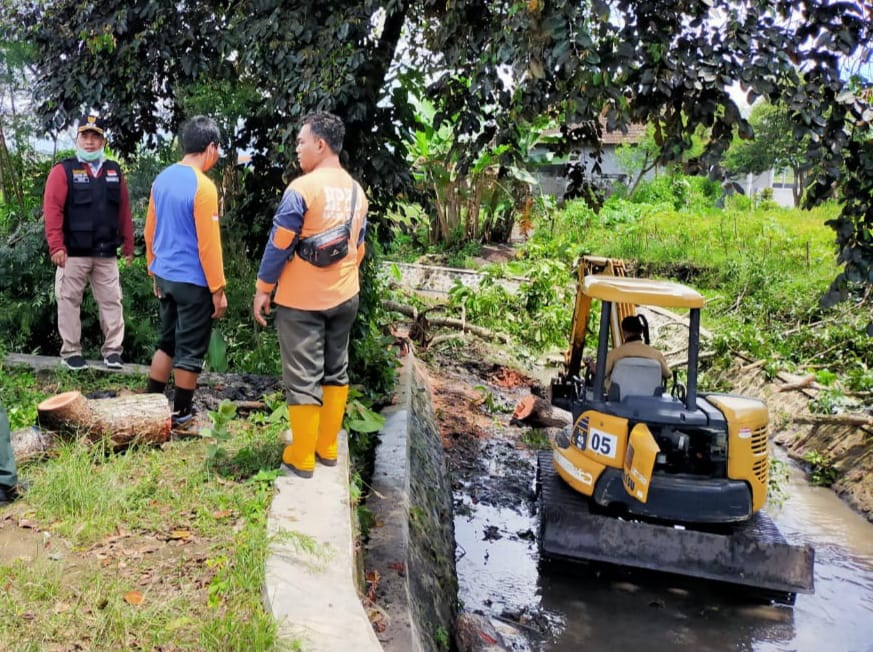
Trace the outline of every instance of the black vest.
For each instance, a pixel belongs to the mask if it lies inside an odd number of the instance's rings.
[[[67,180],[67,195],[64,213],[64,239],[68,255],[76,257],[115,257],[121,242],[118,225],[122,175],[120,167],[116,161],[104,160],[100,176],[95,178],[89,175],[88,164],[73,157],[62,161]]]

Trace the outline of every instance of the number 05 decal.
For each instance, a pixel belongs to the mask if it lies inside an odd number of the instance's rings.
[[[597,453],[605,457],[616,458],[618,440],[616,436],[596,429],[591,428],[588,444],[588,449]]]

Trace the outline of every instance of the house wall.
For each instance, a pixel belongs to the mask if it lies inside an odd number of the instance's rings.
[[[753,197],[768,188],[772,188],[773,192],[773,200],[782,207],[794,208],[794,201],[792,189],[790,185],[782,183],[782,178],[774,173],[772,169],[757,175],[749,174],[728,179],[737,183],[744,189],[744,194],[748,196]]]
[[[569,162],[553,163],[537,166],[534,173],[539,182],[543,194],[552,195],[559,198],[563,196],[569,181],[567,174],[568,168],[571,162],[582,161],[585,165],[587,171],[591,177],[593,162],[590,153],[590,148],[578,153],[571,154]],[[601,156],[601,170],[595,181],[607,188],[618,182],[629,184],[633,181],[622,168],[619,164],[616,154],[616,145],[604,145]],[[549,153],[546,148],[539,146],[530,152],[531,158],[544,157]],[[654,174],[651,170],[643,177],[647,179],[653,178]]]

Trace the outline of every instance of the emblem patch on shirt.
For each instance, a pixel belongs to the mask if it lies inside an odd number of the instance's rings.
[[[73,183],[89,183],[89,175],[85,169],[73,169],[72,173]]]
[[[119,179],[118,175],[116,171],[111,169],[106,171],[106,181],[109,182],[118,183]]]

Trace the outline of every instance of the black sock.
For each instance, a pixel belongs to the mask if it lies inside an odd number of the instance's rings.
[[[163,393],[166,387],[167,383],[159,381],[149,377],[148,380],[148,384],[146,389],[146,393]]]
[[[191,413],[191,409],[192,401],[195,390],[177,387],[175,388],[174,399],[174,413],[178,416],[185,416]]]

